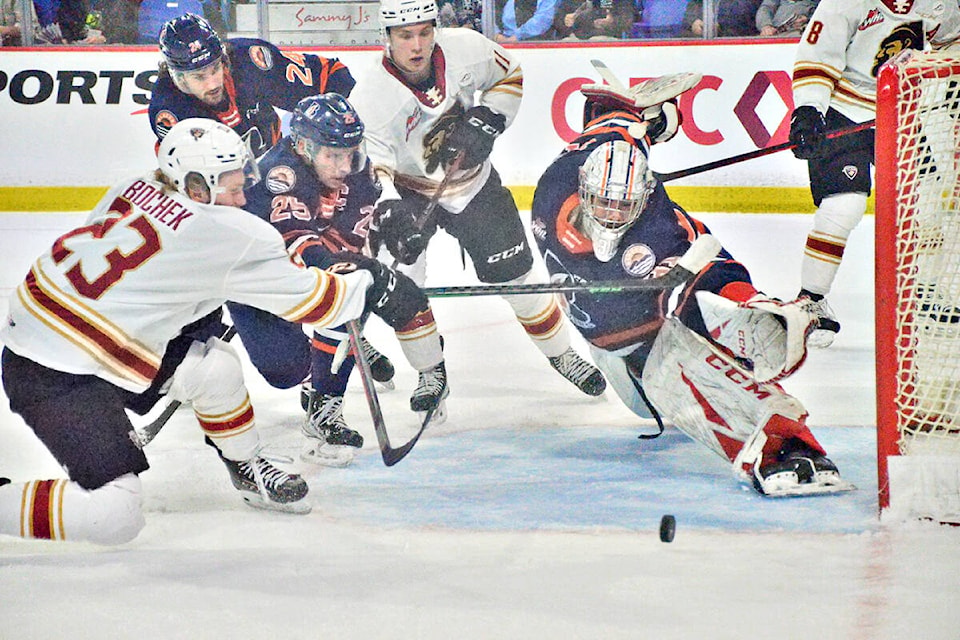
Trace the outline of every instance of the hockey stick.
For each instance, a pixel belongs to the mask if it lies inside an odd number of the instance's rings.
[[[352,320],[346,324],[351,342],[355,351],[355,360],[359,370],[364,391],[367,400],[379,446],[384,464],[389,467],[394,465],[404,458],[413,448],[432,419],[437,408],[430,409],[425,416],[417,433],[401,447],[393,447],[390,442],[371,371],[370,364],[360,346],[361,329],[358,320]]]
[[[795,148],[798,145],[788,142],[737,155],[681,170],[664,173],[654,172],[655,178],[661,182],[667,182],[760,157],[781,151]],[[876,120],[870,120],[865,122],[827,133],[825,137],[831,139],[863,131],[874,127]]]
[[[136,429],[131,432],[131,436],[139,447],[143,448],[153,440],[173,415],[181,406],[183,402],[176,400],[171,400],[157,418],[140,429]],[[236,328],[229,325],[220,337],[223,340],[229,342],[236,334]]]
[[[424,288],[424,293],[429,297],[466,297],[492,295],[509,295],[582,292],[595,293],[619,293],[627,291],[648,290],[669,290],[681,285],[695,275],[715,257],[722,248],[720,243],[711,235],[703,235],[695,240],[673,268],[665,274],[655,278],[632,280],[618,280],[572,283],[536,283],[516,285],[506,285],[500,284],[472,286],[459,286]]]
[[[418,232],[423,230],[423,229],[433,216],[435,210],[450,181],[452,174],[458,170],[465,156],[465,152],[461,150],[457,154],[451,163],[446,169],[443,177],[430,199],[421,216],[413,222]],[[400,263],[399,259],[395,258],[391,264],[391,269],[396,269]]]

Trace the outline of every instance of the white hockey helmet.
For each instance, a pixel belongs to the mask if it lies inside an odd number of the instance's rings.
[[[189,197],[187,189],[188,178],[192,175],[200,176],[209,193],[209,203],[215,202],[218,193],[224,190],[219,185],[220,175],[242,169],[247,187],[259,181],[258,168],[246,142],[231,128],[217,121],[204,118],[189,118],[176,123],[162,140],[158,152],[159,169],[171,180],[178,191]]]
[[[613,257],[623,236],[638,218],[644,209],[650,194],[657,184],[643,150],[621,139],[601,144],[591,152],[579,170],[579,192],[582,230],[592,240],[595,256],[605,263]]]
[[[435,0],[381,0],[379,10],[380,25],[385,35],[387,30],[391,27],[408,25],[437,20],[439,12]]]

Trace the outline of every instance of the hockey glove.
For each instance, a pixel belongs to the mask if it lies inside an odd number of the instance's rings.
[[[436,222],[432,219],[426,220],[423,229],[418,225],[417,216],[422,213],[419,207],[415,209],[406,201],[399,199],[391,199],[380,202],[376,208],[373,225],[371,226],[372,246],[385,246],[398,261],[404,264],[413,264],[426,249],[430,239],[436,231]]]
[[[674,99],[658,105],[654,105],[643,110],[642,115],[644,121],[648,123],[647,133],[652,143],[661,143],[672,139],[676,134],[682,122],[681,116]]]
[[[440,161],[445,168],[450,166],[459,153],[463,150],[464,156],[460,166],[461,170],[474,168],[483,163],[492,152],[494,141],[505,129],[506,118],[484,106],[476,106],[467,110],[455,124],[445,139],[440,154]]]
[[[826,140],[826,123],[824,117],[815,107],[807,105],[796,108],[792,114],[789,138],[791,144],[796,145],[793,150],[795,158],[808,160],[820,157],[823,152],[823,145]]]
[[[366,293],[366,301],[365,310],[376,314],[395,330],[400,330],[405,326],[419,313],[429,308],[428,300],[422,290],[407,276],[394,270],[378,261],[355,253],[345,252],[334,255],[336,263],[328,269],[338,273],[345,273],[363,269],[369,271],[373,277],[373,283]]]

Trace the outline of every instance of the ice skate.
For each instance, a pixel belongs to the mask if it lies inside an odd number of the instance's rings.
[[[447,383],[447,378],[444,361],[419,374],[419,382],[410,399],[410,406],[411,410],[418,413],[423,421],[430,409],[435,409],[430,422],[435,425],[442,423],[446,418],[446,411],[444,399],[449,395],[449,389]]]
[[[807,341],[808,346],[820,349],[830,347],[840,329],[840,325],[835,314],[826,301],[825,297],[811,293],[802,289],[798,298],[809,298],[808,310],[817,316],[817,323]]]
[[[258,454],[246,461],[234,461],[226,458],[217,450],[228,471],[233,485],[240,492],[243,499],[248,505],[257,508],[301,514],[309,513],[313,507],[305,498],[308,493],[308,485],[299,475],[288,473],[275,466],[265,458]]]
[[[571,347],[559,356],[549,358],[550,365],[564,377],[575,385],[584,393],[591,396],[600,396],[606,388],[606,381],[603,375],[598,369],[582,358]]]
[[[342,415],[343,397],[334,395],[313,393],[309,400],[307,415],[302,428],[306,441],[301,451],[301,459],[307,462],[326,466],[341,467],[350,464],[356,453],[363,445],[363,436],[348,427]]]
[[[395,368],[391,361],[368,342],[366,338],[361,337],[360,343],[363,354],[366,358],[370,366],[371,374],[374,380],[386,389],[391,390],[395,389],[395,383],[392,381],[395,374]]]
[[[815,451],[798,439],[792,439],[787,441],[774,462],[755,467],[753,482],[755,489],[763,495],[770,497],[787,497],[829,494],[856,489],[854,485],[842,480],[835,464],[825,456]]]

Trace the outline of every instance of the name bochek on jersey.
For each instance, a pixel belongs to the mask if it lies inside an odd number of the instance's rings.
[[[793,86],[795,106],[812,105],[824,114],[830,106],[855,122],[863,122],[874,117],[876,105],[876,80],[880,67],[888,60],[908,49],[940,48],[954,42],[960,35],[960,11],[956,0],[822,0],[811,17],[799,43],[794,67]]]
[[[161,184],[147,177],[126,180],[109,191],[93,211],[86,225],[63,235],[33,263],[27,276],[10,300],[9,315],[0,333],[0,339],[12,351],[45,366],[72,374],[91,374],[136,393],[147,388],[155,376],[168,342],[179,334],[182,328],[232,300],[260,308],[293,322],[335,325],[360,316],[370,275],[365,271],[341,276],[293,265],[276,230],[257,218],[236,208],[198,204],[177,193],[164,192]]]
[[[614,140],[624,140],[640,147],[643,143],[630,134],[630,125],[640,123],[639,116],[618,110],[597,118],[553,161],[538,182],[532,204],[531,227],[553,282],[570,283],[651,278],[660,276],[673,267],[695,239],[710,230],[670,200],[662,184],[657,183],[638,219],[625,234],[611,260],[603,263],[594,256],[592,242],[572,224],[580,206],[578,194],[580,167],[597,145]],[[629,352],[641,345],[650,344],[662,325],[668,310],[669,292],[645,290],[594,294],[587,292],[567,293],[564,308],[570,320],[590,343],[604,350]],[[720,254],[725,266],[694,283],[693,289],[704,288],[716,292],[730,282],[750,279],[746,272],[724,249]]]
[[[224,42],[228,62],[224,68],[225,100],[216,107],[210,107],[201,100],[178,90],[168,73],[161,73],[154,86],[149,109],[150,124],[158,140],[162,140],[173,125],[186,118],[197,117],[218,120],[230,127],[245,139],[256,157],[261,156],[281,138],[281,122],[273,107],[292,112],[301,98],[328,92],[335,92],[347,97],[356,83],[347,67],[335,58],[326,58],[315,55],[284,52],[272,44],[259,39],[235,38]]]
[[[372,178],[369,162],[363,170],[347,177],[338,193],[333,193],[321,183],[313,169],[296,154],[289,138],[284,138],[257,163],[263,179],[245,191],[247,202],[245,208],[272,224],[282,235],[290,253],[299,256],[305,265],[326,268],[332,265],[331,254],[344,251],[360,253],[366,241],[379,190]]]
[[[432,53],[434,77],[419,87],[406,82],[397,68],[385,56],[363,75],[350,99],[364,123],[367,152],[376,170],[390,175],[396,183],[429,196],[433,194],[443,176],[438,155],[444,137],[465,110],[476,105],[486,106],[505,117],[507,127],[514,120],[521,104],[523,79],[519,61],[505,49],[472,29],[442,28],[436,30],[436,45]],[[452,213],[458,213],[482,187],[490,173],[490,163],[485,161],[480,168],[452,178],[440,203]],[[475,101],[477,91],[481,96]]]

